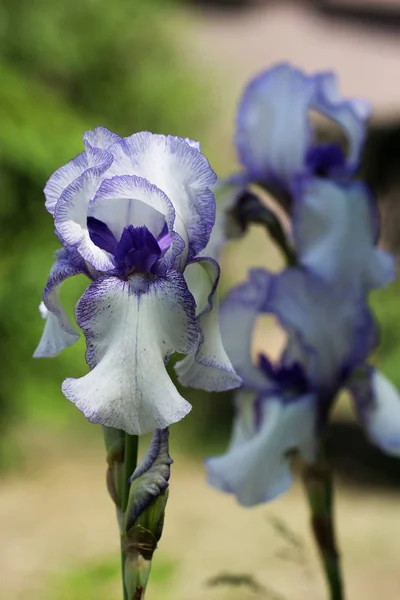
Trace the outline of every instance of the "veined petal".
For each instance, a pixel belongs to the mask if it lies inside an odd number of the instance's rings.
[[[83,134],[83,139],[86,147],[88,143],[91,147],[106,150],[113,144],[121,140],[120,136],[109,130],[103,126],[96,126],[93,131],[89,130]]]
[[[245,90],[239,105],[237,124],[236,143],[241,163],[253,174],[254,180],[266,180],[273,183],[287,185],[290,178],[302,170],[307,150],[311,140],[311,133],[308,116],[308,109],[315,90],[315,82],[300,71],[287,64],[280,64],[266,71],[252,80]]]
[[[263,389],[268,382],[262,371],[252,363],[252,346],[253,332],[257,317],[263,310],[263,306],[268,293],[271,279],[271,275],[262,269],[255,269],[249,272],[249,280],[235,288],[227,295],[221,306],[220,313],[220,325],[223,344],[235,370],[242,379],[245,386],[251,389]]]
[[[264,400],[262,421],[259,430],[249,427],[248,418],[248,402],[247,398],[244,415],[240,409],[235,422],[236,440],[224,455],[206,460],[206,465],[209,483],[222,491],[235,495],[239,503],[245,506],[252,506],[270,501],[287,491],[292,482],[292,477],[288,454],[292,451],[298,451],[306,461],[311,462],[315,459],[315,431],[316,427],[315,404],[315,397],[310,394],[288,402],[284,401],[277,397],[273,397]]]
[[[93,168],[100,174],[105,172],[112,162],[112,156],[107,152],[99,148],[89,146],[86,150],[77,156],[68,163],[57,170],[49,179],[44,189],[46,200],[45,205],[47,210],[54,215],[57,202],[66,188],[83,174],[87,170]],[[94,132],[87,132],[84,135],[84,141],[86,136]]]
[[[311,103],[311,107],[329,118],[342,128],[346,134],[349,145],[349,150],[347,159],[345,172],[353,172],[358,168],[367,129],[366,125],[371,113],[371,108],[368,102],[361,99],[356,99],[344,100],[341,96],[338,89],[336,77],[334,73],[328,72],[316,75],[316,89]]]
[[[115,175],[130,174],[145,178],[162,190],[171,201],[177,215],[183,223],[186,229],[189,242],[188,255],[189,261],[207,245],[215,218],[215,202],[213,194],[210,188],[216,181],[216,176],[205,157],[198,149],[181,138],[170,136],[157,135],[146,132],[141,132],[124,139],[112,147],[112,152],[114,156],[114,163],[111,170]]]
[[[189,289],[196,301],[196,311],[200,333],[198,345],[196,352],[189,355],[175,365],[179,380],[182,385],[203,389],[207,391],[223,391],[238,387],[242,381],[235,372],[222,344],[218,316],[218,299],[217,288],[220,271],[218,263],[211,258],[198,258],[186,267],[185,278]]]
[[[380,449],[388,454],[400,457],[400,396],[398,391],[391,381],[380,372],[367,366],[363,370],[355,373],[348,385],[350,391],[353,395],[356,412],[360,421],[364,428],[367,435],[373,443],[377,445]]]
[[[199,151],[201,151],[201,146],[200,142],[197,141],[190,138],[184,138],[184,140],[187,144],[196,149]]]
[[[132,225],[136,227],[144,225],[156,238],[166,224],[173,241],[172,245],[165,255],[165,259],[168,264],[172,265],[176,257],[182,253],[184,246],[184,242],[179,233],[185,234],[184,228],[178,228],[174,232],[176,217],[174,208],[171,202],[164,192],[144,178],[135,176],[127,175],[123,176],[116,176],[103,182],[90,206],[90,211],[93,216],[106,224],[115,236],[119,240],[125,227]]]
[[[302,265],[326,281],[347,290],[360,288],[365,291],[377,287],[382,287],[395,278],[395,263],[392,257],[375,246],[377,228],[377,214],[371,194],[365,185],[359,182],[341,184],[318,178],[302,178],[295,187],[295,200],[293,220],[293,233],[299,261]]]
[[[107,167],[104,163],[101,168],[94,167],[87,170],[79,177],[62,193],[55,210],[54,219],[56,230],[63,244],[74,248],[80,256],[98,270],[103,271],[111,270],[114,265],[112,258],[109,254],[94,244],[90,237],[87,224],[89,213],[90,202],[94,196],[100,184],[101,177]],[[108,161],[108,166],[112,163]]]
[[[64,249],[58,252],[57,259],[52,268],[43,295],[43,302],[40,306],[40,311],[42,316],[46,321],[42,337],[34,354],[34,358],[55,356],[61,352],[64,348],[69,346],[76,342],[79,337],[79,333],[71,323],[68,316],[62,306],[59,298],[60,288],[61,284],[68,278],[80,274],[87,274],[84,264],[70,259],[67,251]]]
[[[285,354],[285,362],[299,362],[304,368],[311,383],[321,389],[333,392],[340,386],[343,379],[350,370],[362,362],[368,355],[377,342],[376,326],[371,314],[362,296],[346,296],[342,288],[327,285],[320,279],[298,268],[291,268],[271,277],[271,281],[263,308],[277,317],[289,335],[289,342]]]
[[[61,327],[57,316],[50,312],[42,302],[39,307],[42,318],[45,320],[45,324],[43,333],[39,343],[33,355],[34,358],[49,357],[56,356],[65,348],[74,344],[80,336],[75,330],[74,332],[66,331]]]
[[[109,276],[101,278],[90,285],[78,304],[76,314],[78,324],[84,332],[87,342],[86,359],[92,371],[80,379],[67,379],[63,385],[63,392],[85,415],[92,422],[124,430],[133,435],[148,433],[158,428],[163,429],[183,418],[192,408],[179,394],[166,371],[165,362],[173,352],[190,353],[196,349],[199,334],[195,314],[195,303],[181,274],[172,271],[164,278],[156,279],[138,274],[125,281]]]

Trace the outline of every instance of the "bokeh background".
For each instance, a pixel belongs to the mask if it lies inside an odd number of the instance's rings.
[[[255,73],[279,60],[290,60],[309,71],[331,68],[338,72],[344,94],[369,98],[375,106],[362,171],[378,195],[383,218],[382,243],[397,253],[400,246],[400,77],[400,3],[393,0],[270,1],[216,0],[169,2],[165,0],[0,0],[0,265],[1,273],[0,296],[0,596],[12,600],[116,600],[120,598],[118,539],[113,507],[104,487],[105,461],[100,427],[90,425],[61,394],[60,383],[67,376],[79,376],[86,371],[83,340],[54,359],[36,361],[31,358],[44,326],[37,309],[56,245],[51,218],[44,209],[42,189],[51,172],[81,151],[81,133],[101,123],[123,136],[143,129],[197,138],[218,175],[226,175],[236,167],[232,141],[235,107],[244,83]],[[184,422],[171,428],[174,463],[165,531],[155,558],[148,598],[191,600],[324,598],[324,586],[307,528],[307,512],[300,487],[271,505],[247,511],[205,485],[201,457],[223,449],[228,438],[231,415],[231,396],[184,392],[195,408]],[[399,517],[400,463],[371,448],[357,428],[345,398],[339,405],[331,438],[331,452],[338,479],[338,523],[350,599],[399,598],[400,521]],[[371,297],[382,327],[382,343],[375,360],[400,388],[400,328],[399,283]],[[243,278],[250,263],[280,268],[279,254],[255,227],[244,241],[229,244],[223,254],[222,292]],[[78,280],[64,285],[63,296],[70,313],[86,282]],[[259,342],[273,354],[280,343],[280,335],[268,324],[263,327]]]

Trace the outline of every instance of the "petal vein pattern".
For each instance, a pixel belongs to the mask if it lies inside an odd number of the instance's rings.
[[[114,175],[136,175],[150,181],[163,191],[171,201],[177,215],[186,229],[188,240],[188,260],[192,259],[205,247],[208,242],[215,219],[215,201],[213,193],[210,188],[216,181],[216,176],[203,154],[195,147],[189,144],[183,139],[172,136],[155,135],[148,132],[142,132],[133,135],[112,146],[114,161],[110,172]]]
[[[137,275],[128,281],[123,281],[114,277],[104,277],[91,284],[77,305],[77,321],[86,336],[87,344],[86,358],[91,370],[87,375],[80,379],[67,379],[63,385],[63,392],[85,415],[91,422],[122,429],[133,435],[145,434],[158,428],[163,429],[183,418],[192,408],[179,394],[166,371],[165,362],[173,352],[190,353],[197,347],[199,333],[195,313],[195,304],[182,275],[176,272],[169,272],[165,278],[152,281],[145,276]]]
[[[58,354],[65,348],[75,343],[79,338],[79,334],[71,323],[59,299],[60,287],[63,282],[68,278],[80,274],[86,274],[86,270],[83,261],[76,260],[72,260],[67,251],[63,249],[58,252],[57,259],[52,268],[43,294],[43,303],[44,309],[41,310],[42,316],[45,320],[45,327],[40,342],[34,353],[35,358],[54,356]]]
[[[217,288],[220,272],[218,263],[214,259],[198,257],[185,269],[185,278],[189,288],[196,301],[196,310],[200,333],[199,341],[196,352],[186,357],[175,365],[179,380],[182,385],[203,389],[207,391],[223,391],[238,387],[241,382],[240,377],[236,374],[223,346],[219,325],[218,299]]]

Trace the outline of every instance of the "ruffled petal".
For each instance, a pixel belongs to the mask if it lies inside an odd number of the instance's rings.
[[[109,130],[103,126],[96,126],[93,131],[86,131],[82,137],[86,147],[88,143],[91,147],[106,150],[112,145],[117,142],[121,140],[120,136]]]
[[[44,291],[42,304],[40,306],[41,315],[46,321],[43,333],[39,344],[34,353],[35,358],[55,356],[61,352],[64,348],[69,346],[76,342],[80,335],[71,323],[68,316],[62,306],[59,298],[60,288],[61,284],[68,278],[80,274],[87,274],[84,264],[79,264],[78,260],[71,260],[67,251],[64,249],[58,252],[57,259],[52,268]]]
[[[198,345],[196,352],[189,355],[175,365],[179,380],[182,385],[203,389],[207,391],[223,391],[235,388],[241,384],[241,380],[235,372],[222,343],[218,319],[219,313],[217,289],[220,271],[218,263],[212,259],[206,258],[199,258],[185,268],[185,278],[189,288],[196,301],[196,311],[200,333]]]
[[[277,317],[289,335],[289,340],[285,355],[285,362],[299,362],[304,368],[308,378],[314,386],[327,392],[334,392],[348,373],[365,359],[377,343],[377,331],[375,323],[363,297],[346,296],[342,288],[326,285],[323,281],[300,269],[288,269],[277,275],[271,275],[271,280],[265,300],[264,309]]]
[[[365,185],[359,182],[342,184],[334,183],[326,179],[310,178],[302,178],[295,187],[295,201],[293,219],[293,232],[299,263],[329,283],[339,286],[348,291],[352,288],[366,291],[372,288],[384,286],[395,278],[395,258],[375,247],[378,215],[371,194]]]
[[[294,450],[299,452],[307,462],[312,462],[315,458],[316,443],[315,436],[316,425],[315,406],[315,396],[306,395],[294,400],[287,402],[275,397],[264,400],[262,423],[258,429],[249,422],[248,397],[244,401],[243,412],[239,403],[239,409],[235,425],[235,441],[224,455],[206,460],[206,465],[209,483],[222,491],[235,495],[239,503],[245,506],[250,506],[271,501],[288,490],[292,482],[289,453]],[[254,397],[253,403],[260,400]]]
[[[367,122],[371,113],[371,108],[369,103],[361,99],[356,99],[344,100],[340,95],[335,74],[327,72],[316,75],[316,85],[315,92],[310,107],[331,119],[345,132],[348,140],[349,148],[348,155],[344,172],[348,174],[355,171],[358,168],[367,130]]]
[[[144,226],[157,238],[166,224],[173,241],[172,245],[165,255],[165,260],[167,264],[172,266],[176,257],[184,251],[184,242],[180,234],[185,235],[185,230],[177,222],[173,205],[164,192],[144,178],[135,176],[126,175],[124,176],[116,176],[103,182],[90,206],[90,211],[93,216],[106,224],[119,241],[124,229],[129,225]]]
[[[308,108],[315,91],[315,81],[305,76],[301,71],[286,64],[280,64],[264,72],[251,81],[245,90],[239,106],[237,122],[236,144],[241,162],[253,175],[254,179],[286,186],[292,176],[298,174],[303,168],[307,150],[311,140],[311,133],[308,116]]]
[[[73,247],[80,256],[96,269],[100,271],[107,271],[113,269],[114,263],[111,255],[94,244],[90,237],[87,222],[88,216],[92,216],[89,212],[89,206],[99,186],[102,175],[106,166],[94,167],[87,170],[70,185],[62,194],[57,204],[54,216],[55,227],[63,245]]]
[[[210,188],[216,181],[216,176],[205,157],[198,149],[181,138],[170,136],[156,135],[145,131],[124,139],[112,147],[112,152],[114,156],[114,163],[111,170],[115,175],[128,174],[144,177],[161,189],[171,201],[177,215],[182,221],[187,231],[188,243],[188,259],[190,260],[202,250],[208,242],[215,218],[215,202],[213,194]]]
[[[248,281],[234,288],[227,296],[221,305],[220,314],[220,326],[223,343],[234,369],[243,381],[244,386],[251,389],[263,389],[268,382],[266,377],[260,369],[252,363],[252,345],[253,333],[256,321],[263,308],[272,276],[261,268],[250,271]]]
[[[76,314],[78,324],[84,332],[87,342],[86,359],[91,369],[87,375],[79,379],[67,379],[63,385],[63,392],[85,415],[92,422],[123,430],[134,435],[149,433],[158,428],[163,429],[183,418],[192,408],[179,394],[166,371],[165,362],[173,352],[190,353],[196,349],[199,334],[195,314],[195,304],[182,275],[171,271],[165,278],[155,279],[137,274],[126,281],[111,277],[102,277],[90,285],[78,304]]]
[[[348,385],[349,389],[353,395],[356,412],[361,423],[371,441],[387,454],[400,457],[400,395],[394,384],[380,372],[367,366],[364,370],[355,373]]]
[[[54,215],[57,202],[66,188],[88,170],[93,168],[100,174],[105,172],[112,163],[112,156],[107,152],[99,148],[87,146],[86,150],[77,156],[68,163],[57,170],[49,179],[44,189],[46,200],[45,205],[47,210]],[[84,137],[94,132],[86,132]]]

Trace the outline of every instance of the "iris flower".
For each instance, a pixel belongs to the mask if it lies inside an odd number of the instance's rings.
[[[304,461],[311,463],[315,460],[319,437],[325,427],[333,402],[342,388],[350,391],[358,417],[370,439],[384,451],[400,457],[400,397],[394,385],[366,361],[377,343],[377,328],[362,293],[357,297],[349,295],[339,286],[333,287],[305,269],[294,267],[276,275],[263,270],[252,270],[249,280],[231,292],[223,305],[221,328],[224,340],[234,366],[243,380],[243,387],[236,395],[236,416],[231,443],[225,455],[207,460],[208,481],[217,488],[234,495],[241,504],[248,506],[269,501],[286,491],[292,483],[290,460],[293,452],[300,454]],[[275,365],[262,353],[253,364],[251,353],[251,339],[257,317],[264,313],[275,315],[287,333],[287,344],[279,361]]]
[[[79,379],[67,379],[62,386],[65,396],[75,404],[91,422],[122,429],[131,434],[142,434],[167,427],[185,416],[191,407],[178,392],[164,365],[174,351],[186,355],[176,366],[181,384],[217,391],[238,387],[240,382],[223,348],[219,332],[217,289],[219,270],[217,262],[201,254],[209,239],[215,218],[215,203],[211,187],[217,179],[196,141],[143,132],[123,139],[101,126],[83,135],[85,151],[54,173],[45,187],[46,207],[54,219],[55,230],[62,247],[58,252],[44,291],[43,302],[48,312],[44,332],[34,356],[52,356],[76,341],[78,333],[69,320],[59,300],[59,287],[65,279],[78,274],[85,274],[91,282],[76,306],[76,321],[86,337],[87,348],[86,357],[91,372]]]
[[[240,161],[246,171],[242,178],[246,181],[265,183],[276,188],[290,191],[292,179],[300,175],[322,174],[331,178],[347,177],[357,170],[365,137],[365,125],[370,113],[369,104],[361,99],[344,100],[339,93],[335,75],[331,72],[323,72],[309,76],[288,64],[280,64],[263,72],[252,80],[245,89],[239,104],[235,142]],[[310,119],[311,111],[323,116],[337,125],[348,141],[347,157],[338,143],[323,143],[318,141]]]

